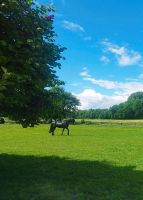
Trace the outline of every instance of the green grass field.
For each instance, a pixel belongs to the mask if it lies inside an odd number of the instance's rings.
[[[48,125],[42,125],[32,128],[23,129],[18,125],[5,125],[0,125],[0,200],[143,200],[143,126],[108,126],[80,125],[70,126],[70,136],[65,135],[61,136],[61,129],[57,129],[55,136],[51,136],[48,132]]]
[[[138,120],[140,119],[134,120],[129,119],[131,120],[121,120],[105,119],[84,119],[84,120],[86,124],[90,123],[88,124],[101,125],[103,126],[104,125],[110,126],[108,125],[129,125],[133,126],[137,125],[138,126],[143,126],[143,121],[142,119]],[[82,122],[80,121],[83,119],[76,119],[77,124]]]

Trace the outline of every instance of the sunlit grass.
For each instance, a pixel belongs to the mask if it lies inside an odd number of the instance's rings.
[[[137,119],[123,120],[107,119],[84,119],[85,122],[90,122],[97,125],[99,124],[104,125],[102,124],[109,125],[139,125],[143,126],[143,119]],[[81,119],[76,119],[76,122],[79,123],[83,120]]]
[[[32,128],[23,129],[18,125],[0,125],[0,185],[3,185],[0,188],[1,200],[15,200],[19,199],[24,200],[47,200],[45,199],[56,200],[92,199],[99,200],[142,200],[143,196],[143,126],[106,126],[84,125],[70,125],[70,136],[67,135],[65,130],[64,136],[61,136],[61,129],[57,129],[54,137],[48,133],[48,125],[42,125]]]

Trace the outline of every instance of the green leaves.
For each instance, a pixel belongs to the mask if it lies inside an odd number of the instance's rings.
[[[55,87],[51,89],[49,89],[47,94],[49,95],[49,101],[46,102],[47,110],[45,114],[46,117],[47,115],[47,118],[55,119],[60,118],[60,119],[72,116],[75,112],[79,104],[79,100],[74,96],[70,93],[65,91],[63,88],[59,87]]]
[[[33,0],[28,0],[27,2],[28,4],[32,4],[33,2]]]
[[[27,39],[27,43],[29,44],[34,42],[33,41],[32,39]]]
[[[0,43],[1,46],[7,46],[7,42],[5,40],[1,40]]]
[[[22,123],[25,121],[27,125],[31,123],[36,123],[37,119],[42,116],[45,104],[44,105],[45,97],[49,98],[46,94],[45,87],[52,87],[58,84],[59,86],[62,82],[57,78],[55,68],[61,65],[57,62],[62,58],[61,54],[64,50],[63,48],[56,44],[54,40],[55,34],[53,27],[53,17],[51,11],[53,14],[54,9],[51,4],[47,6],[43,6],[39,7],[35,4],[33,0],[4,0],[0,6],[0,26],[1,28],[0,35],[0,88],[4,88],[0,92],[0,96],[6,97],[0,101],[0,108],[2,114]]]

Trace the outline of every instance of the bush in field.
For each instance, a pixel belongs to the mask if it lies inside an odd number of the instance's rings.
[[[85,120],[83,118],[80,123],[83,124],[85,124]]]

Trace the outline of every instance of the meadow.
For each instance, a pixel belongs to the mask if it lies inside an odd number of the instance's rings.
[[[64,136],[61,136],[61,129],[57,129],[55,136],[50,135],[48,132],[49,125],[42,125],[32,128],[23,129],[21,126],[12,124],[0,125],[0,200],[143,200],[143,126],[139,125],[127,125],[119,126],[115,125],[111,126],[81,125],[70,125],[70,136],[67,136],[65,131]]]

